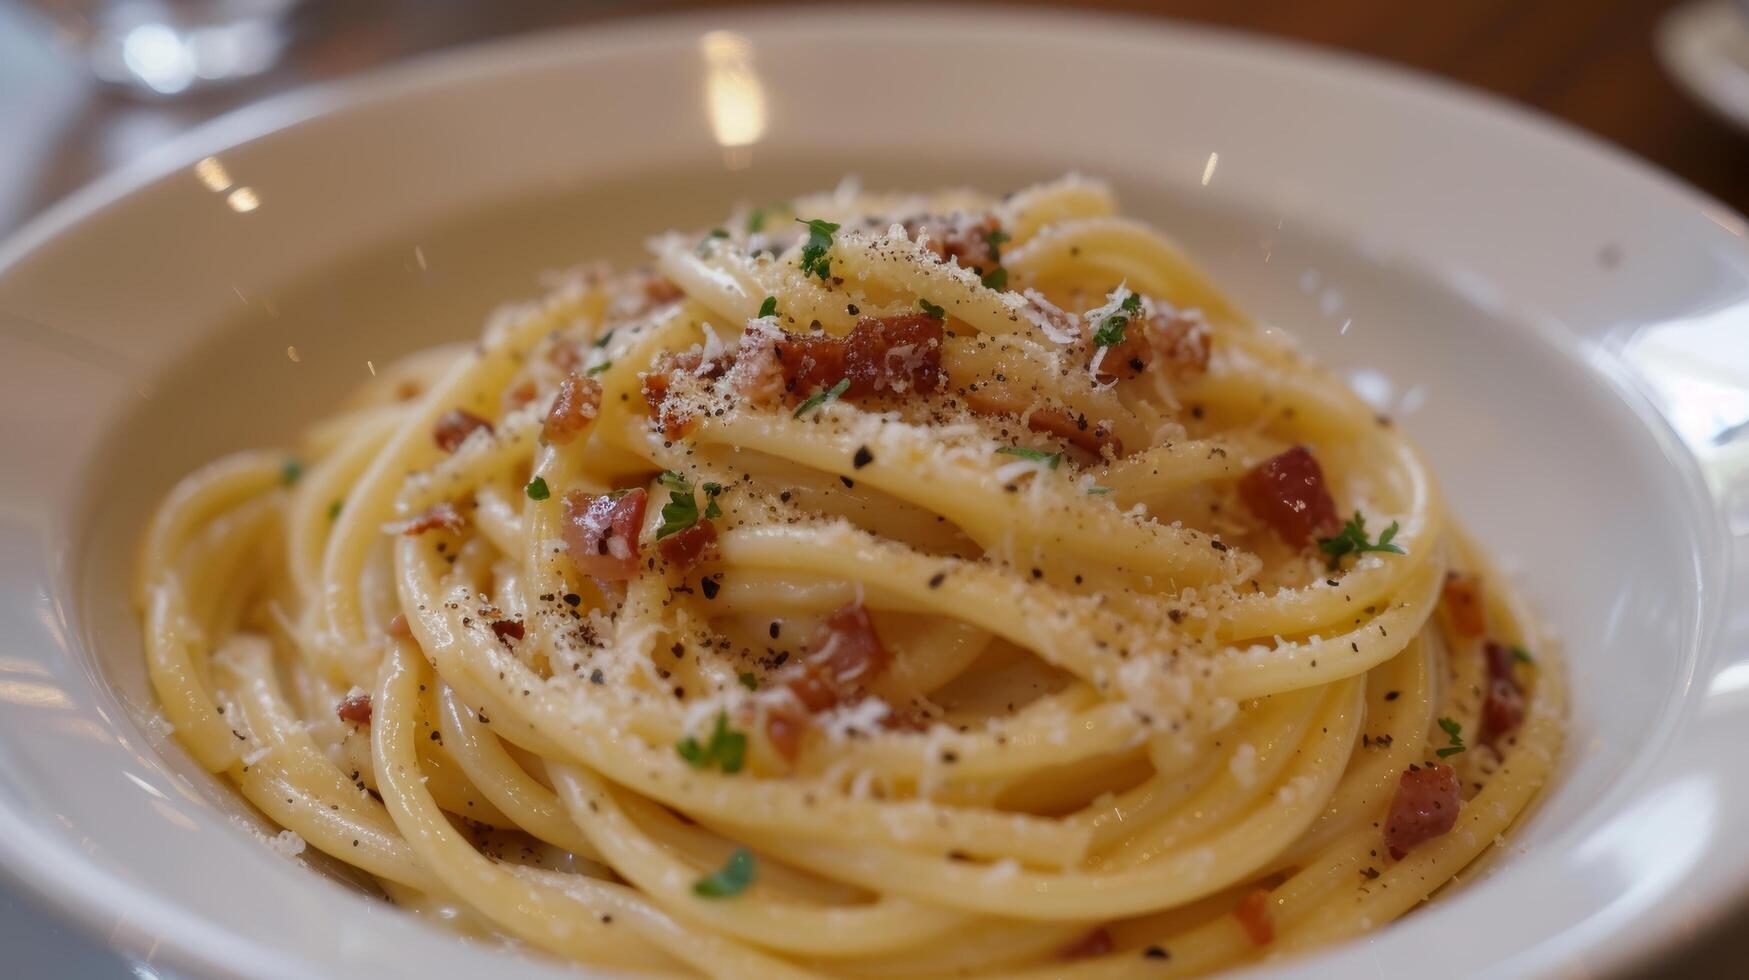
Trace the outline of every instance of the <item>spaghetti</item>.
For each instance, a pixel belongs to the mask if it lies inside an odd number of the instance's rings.
[[[1449,523],[1430,475],[1403,435],[1279,336],[1250,323],[1167,238],[1118,214],[1102,184],[1070,178],[1006,197],[831,194],[737,215],[726,229],[656,240],[654,271],[578,273],[547,299],[497,314],[476,347],[430,350],[388,370],[286,452],[243,451],[179,483],[150,523],[138,577],[151,679],[177,736],[193,757],[306,844],[363,870],[397,903],[578,961],[626,970],[723,976],[1161,976],[1204,973],[1367,933],[1422,902],[1499,841],[1548,778],[1562,739],[1563,676],[1552,656],[1527,651],[1523,611]]]

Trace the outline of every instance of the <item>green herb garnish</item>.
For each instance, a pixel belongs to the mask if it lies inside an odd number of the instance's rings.
[[[342,511],[343,501],[338,498],[330,503],[328,510],[328,516],[331,521],[336,520]]]
[[[919,306],[925,314],[936,319],[945,319],[945,312],[944,308],[931,302],[925,298],[919,298]]]
[[[766,213],[764,209],[756,208],[749,212],[747,220],[747,233],[754,234],[761,232],[764,228],[766,217]]]
[[[730,234],[724,229],[719,227],[711,229],[695,248],[696,253],[702,256],[708,253],[712,240],[727,239]]]
[[[1380,536],[1377,542],[1369,541],[1365,528],[1365,520],[1358,510],[1335,537],[1319,539],[1319,547],[1328,557],[1330,570],[1338,568],[1343,557],[1352,554],[1357,555],[1370,552],[1389,553],[1404,555],[1406,551],[1392,542],[1400,527],[1395,520]]]
[[[757,691],[759,687],[759,682],[757,676],[751,672],[741,672],[738,676],[738,681],[742,686],[751,691]]]
[[[981,278],[981,282],[984,287],[994,290],[1002,291],[1007,289],[1008,273],[1005,268],[999,266]]]
[[[1449,736],[1450,745],[1436,750],[1435,754],[1442,759],[1464,752],[1466,748],[1461,734],[1462,730],[1461,725],[1452,719],[1446,717],[1438,718],[1438,726]]]
[[[797,218],[797,222],[809,227],[809,236],[801,251],[800,267],[804,276],[816,275],[823,280],[830,278],[830,259],[827,253],[833,242],[832,234],[841,228],[839,224],[826,221],[822,219],[805,219]]]
[[[702,516],[706,519],[714,519],[722,516],[722,511],[716,499],[723,491],[722,485],[712,482],[707,482],[702,485],[702,489],[706,496],[707,502]]]
[[[287,459],[282,466],[280,473],[280,483],[285,486],[295,485],[302,476],[304,468],[302,463],[296,459]]]
[[[758,312],[758,317],[762,318],[769,317],[773,317],[777,315],[777,301],[775,296],[767,296],[761,305]]]
[[[669,491],[669,500],[662,508],[660,514],[663,522],[655,534],[658,540],[687,529],[698,522],[700,515],[692,484],[679,473],[665,470],[658,478],[658,483]]]
[[[753,883],[757,876],[756,858],[747,848],[736,848],[721,869],[697,880],[693,887],[694,893],[704,898],[721,898],[732,897],[741,893]]]
[[[1004,230],[998,228],[985,233],[984,240],[990,252],[992,261],[996,263],[1000,263],[1000,246],[1011,240],[1012,236]]]
[[[850,384],[849,379],[842,379],[829,389],[817,392],[804,401],[793,413],[792,418],[798,418],[834,399],[841,397],[848,389]]]
[[[1526,648],[1520,645],[1514,645],[1509,648],[1510,652],[1515,661],[1527,664],[1532,664],[1535,662],[1533,657]]]
[[[588,376],[594,376],[609,370],[613,365],[613,361],[609,360],[600,363],[586,369],[585,374]]]
[[[726,712],[719,712],[709,742],[701,744],[695,737],[688,736],[675,743],[676,752],[694,768],[704,769],[717,765],[725,775],[739,772],[743,765],[747,741],[746,735],[729,728]]]
[[[611,329],[599,337],[593,342],[592,346],[596,348],[603,348],[608,344],[615,331]]]
[[[996,450],[998,454],[1015,456],[1032,461],[1045,463],[1048,469],[1055,470],[1060,463],[1063,455],[1061,452],[1050,453],[1025,447],[1003,447]]]
[[[1123,342],[1127,325],[1132,317],[1140,311],[1141,299],[1139,295],[1132,293],[1123,300],[1118,311],[1108,315],[1102,320],[1095,331],[1093,339],[1096,346],[1101,347],[1114,346]]]
[[[549,499],[550,491],[547,483],[543,477],[536,476],[530,482],[525,485],[525,493],[530,499],[538,501]]]
[[[1114,488],[1102,486],[1092,486],[1086,492],[1090,495],[1102,495],[1109,494],[1114,492]]]

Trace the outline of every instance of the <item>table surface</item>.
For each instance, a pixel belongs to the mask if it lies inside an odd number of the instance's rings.
[[[1741,212],[1749,212],[1749,140],[1686,98],[1656,64],[1652,31],[1675,0],[1477,0],[1431,4],[1380,0],[1097,0],[1079,6],[1228,26],[1300,40],[1413,67],[1489,91],[1571,123],[1671,172]],[[301,39],[282,68],[248,84],[164,102],[143,102],[100,88],[27,10],[0,2],[0,131],[9,135],[0,151],[0,236],[74,189],[195,124],[270,94],[347,75],[413,54],[555,26],[583,24],[661,12],[749,6],[743,3],[606,0],[332,0],[304,3],[296,17]],[[149,977],[61,924],[0,881],[0,948],[12,950],[8,973],[16,976]],[[1740,976],[1749,960],[1748,913],[1662,964],[1658,976]]]

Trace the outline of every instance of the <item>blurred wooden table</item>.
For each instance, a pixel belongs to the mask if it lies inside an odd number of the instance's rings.
[[[1406,3],[1396,0],[1098,0],[1078,6],[1222,25],[1286,37],[1408,65],[1489,91],[1568,121],[1676,174],[1737,209],[1749,214],[1749,140],[1683,97],[1659,68],[1652,50],[1652,30],[1674,0],[1449,0],[1443,3]],[[0,235],[72,190],[189,127],[248,102],[315,81],[340,77],[409,55],[534,30],[682,10],[737,8],[749,4],[677,0],[639,3],[615,0],[307,0],[297,19],[303,38],[281,70],[242,86],[165,102],[145,103],[99,88],[48,42],[46,33],[23,9],[0,2],[0,203]],[[136,974],[28,905],[0,883],[0,937],[10,949],[45,947],[34,962],[46,972],[122,978]],[[1749,976],[1749,912],[1649,970],[1656,976]]]
[[[1652,51],[1652,29],[1675,0],[1450,0],[1444,3],[1405,3],[1395,0],[1097,0],[1078,6],[1223,25],[1301,40],[1415,67],[1490,91],[1569,121],[1682,177],[1742,212],[1749,212],[1749,141],[1685,98],[1659,68]],[[0,150],[0,233],[108,169],[204,119],[275,92],[355,72],[408,55],[532,30],[683,10],[738,8],[751,4],[669,0],[306,0],[296,19],[303,38],[281,70],[242,86],[150,104],[98,88],[33,26],[27,14],[0,1],[0,127],[13,151]]]

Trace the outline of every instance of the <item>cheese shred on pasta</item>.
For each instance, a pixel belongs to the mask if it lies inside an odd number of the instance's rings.
[[[1427,898],[1500,841],[1549,778],[1561,744],[1565,679],[1552,651],[1533,648],[1517,601],[1450,524],[1431,476],[1404,436],[1278,334],[1253,326],[1167,237],[1118,213],[1105,186],[1073,177],[1008,196],[828,194],[735,215],[721,230],[654,240],[654,269],[578,272],[544,300],[501,310],[476,346],[432,349],[385,371],[288,451],[239,452],[187,476],[152,519],[137,581],[152,681],[181,745],[302,844],[368,872],[395,903],[571,960],[635,972],[732,977],[1163,976],[1204,973],[1325,945],[1381,927]]]

